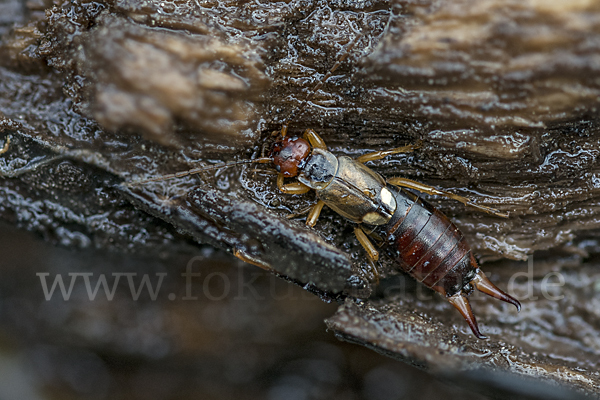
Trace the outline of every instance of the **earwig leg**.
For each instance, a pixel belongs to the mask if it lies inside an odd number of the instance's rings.
[[[478,290],[490,296],[505,302],[512,304],[520,311],[521,307],[520,302],[511,296],[507,294],[498,288],[486,277],[482,271],[479,271],[475,277],[471,282]]]
[[[395,186],[410,188],[421,192],[433,195],[441,195],[458,201],[466,205],[500,217],[508,218],[508,214],[500,211],[494,208],[478,205],[468,198],[435,188],[431,186],[405,178],[395,177],[397,178],[391,178],[387,180],[388,183]]]
[[[277,178],[277,185],[280,191],[287,194],[304,194],[310,191],[311,188],[299,182],[295,182],[287,184],[284,184],[284,176],[280,173]]]
[[[233,251],[233,255],[239,259],[245,262],[256,266],[262,269],[267,270],[272,270],[272,267],[268,264],[263,261],[256,258],[247,254],[247,253],[243,251],[238,249],[234,249]]]
[[[389,150],[383,151],[379,151],[365,154],[357,158],[356,161],[362,163],[379,160],[391,155],[395,154],[411,152],[416,149],[421,147],[421,140],[415,144],[396,148]]]
[[[378,261],[379,253],[375,247],[368,238],[362,229],[357,226],[354,230],[356,237],[359,242],[363,247],[369,256],[373,261]]]
[[[6,140],[3,147],[0,151],[0,155],[6,153],[8,151],[10,143],[10,136],[7,136]]]
[[[310,211],[306,221],[306,225],[310,227],[314,227],[316,224],[322,210],[325,204],[322,200],[318,200],[318,201],[315,205],[310,208]]]
[[[472,312],[468,299],[460,293],[456,294],[447,298],[447,299],[463,316],[470,327],[475,336],[480,339],[488,339],[479,330],[476,320]]]
[[[309,128],[310,129],[306,129],[303,135],[304,139],[308,140],[313,148],[318,148],[323,150],[327,150],[327,147],[323,139],[313,130]]]

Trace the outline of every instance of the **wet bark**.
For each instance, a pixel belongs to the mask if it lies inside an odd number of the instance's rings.
[[[293,1],[289,3],[229,2],[66,2],[39,4],[23,13],[21,26],[3,30],[0,51],[0,128],[9,150],[0,156],[2,218],[64,246],[125,251],[184,252],[201,242],[237,254],[330,300],[347,298],[327,324],[339,336],[437,372],[491,368],[568,384],[587,394],[597,391],[596,360],[600,349],[597,278],[593,257],[600,249],[598,190],[600,139],[598,126],[600,7],[584,2],[561,3],[466,1],[333,2]],[[480,261],[504,260],[482,265],[494,281],[525,299],[520,315],[493,300],[477,298],[473,308],[490,340],[484,343],[473,338],[459,314],[441,299],[422,299],[418,287],[401,278],[390,259],[371,266],[352,234],[352,225],[326,210],[314,230],[305,227],[301,218],[286,218],[314,204],[314,195],[288,196],[279,193],[269,168],[249,166],[207,171],[197,176],[132,186],[129,182],[197,167],[260,156],[285,121],[294,135],[315,128],[335,153],[353,156],[422,141],[422,148],[369,165],[385,176],[403,176],[474,198],[479,203],[510,213],[507,219],[486,215],[446,199],[431,199],[461,228]],[[294,112],[354,39],[356,44],[333,76],[316,92],[305,109]]]

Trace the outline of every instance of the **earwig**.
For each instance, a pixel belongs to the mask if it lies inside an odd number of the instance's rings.
[[[462,314],[475,336],[484,339],[479,329],[467,297],[475,288],[489,296],[514,305],[519,311],[521,306],[518,301],[495,286],[480,269],[463,234],[443,213],[407,189],[434,195],[443,195],[478,209],[500,217],[508,216],[496,209],[479,205],[467,198],[408,179],[399,177],[386,180],[380,175],[363,164],[367,162],[379,160],[394,154],[411,152],[420,147],[420,143],[366,154],[355,159],[345,156],[336,156],[328,151],[324,140],[313,130],[307,129],[302,137],[291,137],[287,135],[289,121],[298,111],[303,109],[308,101],[346,57],[360,36],[347,46],[346,50],[333,67],[313,89],[311,95],[294,111],[283,125],[278,137],[268,157],[206,167],[130,183],[138,184],[181,177],[208,170],[248,163],[271,163],[278,172],[277,185],[281,192],[289,194],[302,194],[315,190],[318,199],[317,203],[311,207],[305,223],[311,227],[315,225],[324,206],[328,206],[339,215],[356,224],[355,235],[371,260],[377,261],[381,250],[397,261],[399,269],[440,294]],[[295,182],[284,183],[286,178],[296,178]]]
[[[381,159],[391,154],[410,152],[416,149],[418,145],[410,145],[386,151],[367,154],[355,159],[344,156],[337,157],[327,150],[323,141],[314,131],[307,129],[303,138],[283,138],[273,151],[274,164],[280,173],[278,177],[278,187],[282,192],[300,194],[314,189],[319,199],[307,216],[307,225],[314,226],[324,205],[357,225],[354,235],[373,261],[378,260],[380,248],[397,261],[400,269],[443,296],[461,313],[476,336],[481,339],[486,338],[480,332],[467,297],[475,288],[488,295],[514,305],[520,311],[520,303],[491,283],[480,269],[462,233],[444,214],[416,195],[403,189],[408,188],[434,194],[441,194],[501,217],[507,216],[495,209],[475,204],[467,198],[439,190],[405,178],[393,178],[386,180],[374,171],[365,166],[364,162]],[[297,183],[284,184],[285,177],[297,177]]]

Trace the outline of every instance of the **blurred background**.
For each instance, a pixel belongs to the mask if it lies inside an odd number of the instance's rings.
[[[0,227],[0,251],[2,255],[0,289],[0,400],[43,399],[305,399],[425,399],[442,396],[447,399],[482,399],[487,397],[461,389],[458,384],[442,382],[415,368],[388,358],[363,347],[338,341],[326,328],[323,320],[335,312],[337,305],[325,303],[315,296],[262,270],[207,247],[187,256],[156,258],[115,254],[98,251],[73,251],[52,246],[31,234],[2,223]],[[120,278],[111,301],[101,287],[91,302],[83,275],[76,276],[67,301],[58,285],[46,301],[56,277],[61,276],[68,292],[72,276],[68,273],[87,273],[92,291],[102,275],[112,290],[116,274],[130,273],[139,297],[136,301],[126,276]],[[146,288],[139,290],[145,273],[157,296]],[[191,286],[186,286],[185,274],[189,262],[192,268]],[[42,284],[44,276],[47,283],[46,294]]]

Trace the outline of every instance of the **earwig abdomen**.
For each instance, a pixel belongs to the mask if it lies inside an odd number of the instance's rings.
[[[477,269],[471,264],[471,251],[461,232],[445,215],[428,203],[415,195],[395,188],[389,187],[396,197],[397,203],[404,205],[398,208],[389,223],[376,229],[379,243],[392,258],[396,259],[402,270],[412,276],[418,281],[446,296],[451,296],[461,291],[473,278]]]
[[[379,226],[363,226],[368,235],[393,258],[397,260],[401,270],[407,273],[423,284],[443,295],[461,312],[477,336],[483,338],[479,331],[466,297],[472,291],[474,286],[492,296],[520,307],[517,301],[495,287],[480,270],[468,244],[460,231],[449,218],[434,207],[414,194],[388,185],[388,188],[395,197],[398,206],[395,213],[387,224]]]

